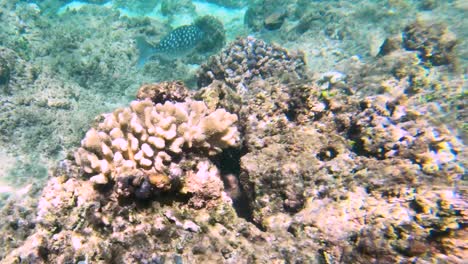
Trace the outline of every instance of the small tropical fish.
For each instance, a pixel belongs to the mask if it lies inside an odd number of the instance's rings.
[[[196,25],[187,25],[176,28],[167,35],[158,43],[156,45],[152,45],[146,41],[144,37],[138,37],[136,40],[137,47],[140,53],[138,62],[138,66],[142,67],[150,57],[157,55],[169,60],[181,57],[186,55],[196,48],[197,46],[202,40],[204,36],[204,32]]]

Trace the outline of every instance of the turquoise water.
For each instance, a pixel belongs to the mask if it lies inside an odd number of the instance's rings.
[[[10,263],[7,256],[17,248],[25,250],[24,242],[42,227],[36,217],[37,203],[48,189],[42,189],[57,176],[57,167],[71,160],[89,129],[102,122],[104,114],[129,105],[143,84],[180,80],[193,94],[187,98],[205,101],[208,106],[221,97],[215,108],[223,108],[238,115],[239,148],[222,156],[209,157],[221,172],[232,171],[232,178],[223,176],[224,188],[231,195],[230,178],[247,194],[233,199],[236,218],[251,224],[266,237],[272,233],[277,241],[293,235],[303,244],[291,246],[301,254],[310,246],[320,252],[318,259],[288,257],[294,250],[267,261],[260,257],[257,263],[364,263],[395,263],[399,261],[457,263],[466,255],[466,229],[467,223],[466,192],[467,138],[468,10],[467,1],[401,0],[313,1],[309,0],[197,1],[184,0],[78,1],[51,0],[39,1],[0,0],[0,196],[1,214],[13,222],[23,219],[34,227],[16,230],[1,224],[1,230],[13,240],[0,240],[0,263]],[[357,228],[341,229],[344,237],[334,238],[321,221],[304,226],[272,224],[313,215],[319,217],[337,217],[336,226],[345,226],[350,223],[339,217],[355,209],[369,215],[374,202],[386,220],[399,213],[392,207],[400,197],[408,203],[401,206],[417,212],[407,222],[419,222],[416,228],[436,230],[437,235],[421,237],[403,228],[397,232],[398,224],[381,223],[389,237],[370,239],[374,234],[358,241]],[[363,249],[397,236],[401,239],[390,246],[392,258],[382,260]],[[358,209],[336,202],[345,197],[364,196],[364,190],[376,200],[366,199]],[[212,254],[210,250],[201,250],[196,259],[179,252],[183,263],[220,263],[218,257],[203,262],[201,256]],[[68,262],[52,257],[52,263],[98,263],[96,256],[79,255]],[[398,188],[382,191],[379,186],[387,184],[388,177],[375,176],[381,171],[392,171]],[[219,81],[230,92],[200,94],[212,81]],[[331,146],[317,149],[307,135],[314,135]],[[330,212],[341,211],[327,216],[317,204],[326,204],[325,199],[331,199]],[[341,238],[349,241],[339,249],[353,254],[338,254],[336,244]],[[237,259],[224,257],[224,263],[245,263],[239,254]],[[320,163],[329,172],[305,170]],[[350,155],[339,162],[325,163],[346,152]],[[277,161],[277,168],[262,168],[256,162],[267,164]],[[289,154],[298,161],[293,166],[288,163]],[[180,263],[171,254],[166,263]],[[451,209],[445,212],[440,205],[445,201]],[[317,158],[307,160],[308,154],[316,152]],[[173,252],[178,251],[168,245],[164,252]],[[423,223],[417,217],[435,218]],[[314,235],[316,231],[326,238],[322,241]],[[322,176],[310,180],[307,173]],[[419,254],[421,247],[434,248]],[[423,195],[414,199],[421,186]],[[427,211],[435,212],[423,216],[415,215]],[[126,263],[107,259],[104,263]],[[403,194],[392,195],[399,187]],[[290,130],[277,132],[283,125]],[[296,235],[299,229],[308,236]],[[391,195],[385,203],[379,200]],[[164,263],[159,261],[140,263]]]

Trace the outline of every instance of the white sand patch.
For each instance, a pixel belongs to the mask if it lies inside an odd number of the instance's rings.
[[[71,11],[77,11],[87,6],[100,6],[109,8],[113,7],[113,5],[112,1],[110,1],[100,5],[87,3],[86,2],[78,1],[73,1],[64,5],[60,8],[58,9],[57,14],[60,15],[64,14]]]

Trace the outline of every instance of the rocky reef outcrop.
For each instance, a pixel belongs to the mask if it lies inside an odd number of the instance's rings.
[[[403,34],[403,44],[406,49],[419,51],[422,59],[436,66],[449,64],[453,63],[456,56],[454,55],[455,47],[458,42],[454,33],[448,30],[447,24],[439,23],[430,23],[427,21],[415,21],[406,27]]]
[[[230,44],[221,54],[211,57],[207,63],[203,65],[198,75],[198,84],[199,88],[209,85],[215,80],[219,80],[237,89],[239,85],[248,89],[252,81],[256,79],[264,79],[272,77],[277,77],[293,75],[303,76],[305,71],[305,60],[303,54],[290,53],[285,49],[275,45],[269,45],[263,41],[248,37],[249,38],[239,39]]]
[[[467,150],[451,129],[440,123],[420,100],[423,89],[408,90],[389,71],[388,56],[396,56],[395,52],[383,55],[370,68],[351,60],[347,76],[334,73],[315,75],[306,70],[303,57],[253,38],[239,39],[202,67],[198,75],[201,90],[189,92],[179,82],[144,85],[132,105],[101,117],[87,134],[74,156],[62,161],[53,172],[41,196],[37,210],[22,218],[34,224],[19,243],[6,243],[11,250],[0,257],[7,263],[17,261],[42,263],[91,262],[116,263],[272,263],[281,262],[304,263],[392,263],[416,261],[462,263],[466,252],[468,210],[465,173]],[[416,51],[399,51],[401,61],[409,62]]]

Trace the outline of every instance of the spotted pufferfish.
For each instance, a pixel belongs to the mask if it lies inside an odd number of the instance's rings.
[[[143,66],[149,58],[157,55],[167,60],[171,60],[182,57],[188,54],[196,48],[204,38],[205,34],[201,28],[196,25],[184,25],[186,26],[181,26],[173,30],[161,39],[160,42],[155,45],[148,43],[144,37],[138,37],[136,40],[137,47],[139,52],[138,66]]]

